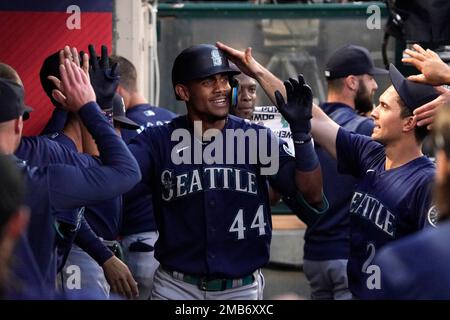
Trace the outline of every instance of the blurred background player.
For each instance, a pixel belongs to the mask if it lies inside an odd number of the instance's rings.
[[[25,187],[22,175],[14,161],[8,156],[0,153],[0,175],[3,179],[0,179],[0,267],[0,299],[4,299],[8,298],[8,292],[10,287],[14,286],[14,276],[10,270],[13,258],[13,252],[17,242],[25,232],[29,218],[29,210],[23,205],[25,196]]]

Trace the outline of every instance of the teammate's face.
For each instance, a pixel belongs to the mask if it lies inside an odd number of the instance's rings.
[[[229,76],[225,73],[217,74],[209,77],[188,82],[185,86],[187,90],[187,104],[189,108],[188,111],[192,120],[199,120],[211,122],[225,119],[228,115],[230,103],[229,98],[231,88],[229,82]]]
[[[361,113],[367,113],[373,110],[373,101],[374,95],[378,87],[376,82],[372,75],[365,74],[358,77],[359,81],[358,85],[358,89],[356,93],[355,100],[355,109]]]
[[[254,111],[256,100],[256,81],[252,78],[244,74],[239,75],[234,77],[239,82],[238,101],[238,105],[234,110],[234,114],[239,117],[246,119],[251,119]]]
[[[403,127],[405,119],[401,118],[401,107],[398,101],[400,98],[392,85],[381,96],[379,105],[372,111],[371,115],[374,119],[375,125],[372,135],[373,139],[385,145],[387,145],[400,139],[403,131]]]

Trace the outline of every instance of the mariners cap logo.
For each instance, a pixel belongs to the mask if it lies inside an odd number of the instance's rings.
[[[213,64],[213,66],[221,66],[223,64],[221,55],[220,54],[218,50],[219,49],[213,49],[211,52],[211,56]]]
[[[330,77],[330,71],[326,70],[325,73],[325,77]]]

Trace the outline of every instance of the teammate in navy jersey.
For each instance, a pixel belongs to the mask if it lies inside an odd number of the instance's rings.
[[[80,273],[80,286],[72,286],[78,295],[83,295],[98,299],[104,299],[109,297],[109,282],[113,292],[117,292],[124,296],[131,297],[137,295],[137,287],[127,266],[116,257],[91,229],[83,215],[77,211],[86,212],[91,223],[96,222],[96,231],[105,239],[115,239],[118,233],[121,211],[121,197],[117,197],[94,206],[83,207],[82,210],[58,212],[54,213],[56,230],[57,269],[60,273],[66,261],[73,277]],[[70,112],[68,124],[64,126],[64,133],[56,134],[50,136],[24,137],[15,152],[16,156],[27,161],[30,166],[46,166],[50,164],[68,164],[78,166],[82,168],[101,165],[101,161],[85,154],[78,154],[76,144],[80,147],[88,142],[81,143],[81,133],[79,119]],[[40,73],[41,77],[46,79],[50,75],[59,77],[59,52],[46,58]],[[19,76],[12,68],[7,69],[1,64],[0,73],[19,84],[22,83]],[[45,281],[50,287],[54,287],[55,277],[53,268],[46,276]],[[42,85],[50,98],[52,90],[57,88],[53,85]],[[83,252],[80,247],[96,260],[94,261]],[[71,51],[65,49],[65,54],[69,58]],[[60,140],[60,145],[49,140]],[[76,50],[72,49],[73,55],[77,56]],[[71,251],[75,239],[76,247]],[[128,283],[129,287],[121,284],[121,282]],[[57,107],[61,105],[55,101]],[[120,121],[127,120],[121,117]],[[103,233],[98,232],[99,227]],[[80,269],[75,270],[74,266]],[[66,294],[70,293],[66,289]]]
[[[153,212],[152,198],[148,187],[144,183],[140,183],[123,196],[123,217],[121,229],[122,244],[125,260],[138,284],[139,290],[139,299],[149,299],[154,275],[159,263],[154,257],[154,247],[158,234]],[[137,71],[133,64],[124,57],[112,55],[110,59],[111,63],[118,63],[120,67],[120,78],[117,90],[118,94],[123,97],[127,117],[139,124],[140,128],[134,130],[121,128],[122,139],[127,143],[147,127],[159,126],[169,122],[174,118],[175,114],[163,108],[149,105],[146,99],[138,89]]]
[[[126,265],[117,258],[111,251],[118,253],[120,248],[117,241],[122,215],[122,200],[120,196],[111,198],[94,205],[86,206],[84,212],[85,218],[80,225],[81,231],[76,233],[75,243],[72,247],[70,241],[64,241],[65,246],[69,247],[70,253],[65,253],[65,266],[61,271],[60,284],[66,292],[75,291],[79,294],[89,294],[104,299],[108,299],[110,290],[130,298],[136,296],[138,291],[135,281]],[[77,154],[87,150],[94,155],[98,154],[97,146],[89,133],[84,128],[75,114],[69,113],[68,118],[61,132],[50,135],[23,139],[16,153],[34,165],[47,165],[51,163],[64,163],[84,167],[90,167],[102,165],[100,159],[87,154]],[[46,79],[50,76],[59,78],[59,71],[57,67],[61,58],[78,57],[77,50],[66,48],[61,52],[57,52],[46,58],[40,72],[41,80]],[[116,114],[118,109],[114,107],[112,116],[115,123],[119,121],[128,127],[134,123],[123,115]],[[111,87],[108,91],[115,92],[116,85],[111,84],[109,78],[104,78],[105,83],[98,95],[103,96],[108,92],[105,88]],[[52,101],[52,91],[56,88],[54,84],[43,81],[42,84],[45,91]],[[74,276],[79,276],[79,285],[74,285],[71,280]],[[99,67],[91,71],[92,75],[97,69],[101,76],[105,73]],[[84,59],[83,70],[88,70],[87,59]],[[101,61],[107,59],[107,52],[103,51]],[[61,225],[61,213],[56,213],[58,221]],[[54,141],[63,146],[63,153]],[[91,56],[96,55],[91,46]],[[97,75],[96,82],[103,81]],[[103,66],[108,72],[108,68],[103,61]],[[62,249],[60,244],[57,249]],[[55,120],[51,118],[50,123]],[[54,106],[58,108],[59,104]]]
[[[351,299],[351,294],[348,288],[347,269],[347,264],[349,253],[349,227],[350,219],[348,211],[356,179],[348,175],[338,174],[336,162],[319,144],[314,145],[320,161],[325,181],[324,192],[330,205],[326,216],[316,216],[313,220],[290,198],[283,199],[287,206],[308,225],[305,235],[303,269],[310,284],[312,299]],[[351,131],[370,136],[374,125],[372,119],[360,116],[354,111],[357,109],[366,112],[373,108],[372,98],[377,87],[373,74],[387,74],[386,70],[376,68],[366,48],[352,45],[347,45],[337,50],[330,58],[327,64],[328,102],[320,105],[327,115],[340,125]],[[239,112],[239,105],[232,112],[245,116],[253,113],[255,108],[254,121],[268,127],[278,136],[289,142],[290,129],[275,107],[260,107],[252,108],[251,112]],[[256,86],[256,80],[242,73],[237,79],[240,84],[242,78],[244,84]],[[249,93],[245,92],[248,101],[251,101]]]
[[[360,179],[353,196],[350,207],[350,255],[348,265],[349,288],[356,298],[371,298],[376,290],[384,290],[380,286],[380,270],[372,264],[377,250],[388,242],[401,238],[418,230],[429,224],[429,216],[432,212],[431,193],[431,184],[434,173],[434,164],[421,154],[421,142],[428,132],[426,128],[417,126],[413,111],[422,105],[434,99],[440,95],[433,87],[408,81],[391,64],[390,75],[393,85],[384,92],[380,99],[380,103],[372,112],[375,122],[375,127],[371,138],[350,132],[340,127],[317,107],[313,107],[312,132],[314,139],[334,157],[337,158],[339,172],[351,174]],[[224,50],[238,67],[249,75],[256,78],[273,101],[280,101],[284,87],[281,81],[252,58],[250,48],[243,52],[218,43],[219,47]],[[299,86],[296,80],[290,79],[290,85]]]
[[[18,160],[26,178],[28,190],[26,201],[32,212],[29,227],[26,235],[22,237],[15,251],[13,271],[17,279],[16,283],[24,289],[31,287],[36,290],[45,289],[44,280],[47,274],[53,269],[51,260],[55,238],[54,219],[51,213],[55,211],[73,209],[87,204],[91,204],[121,193],[132,187],[140,177],[139,171],[135,161],[121,140],[115,135],[113,130],[101,114],[98,108],[94,102],[95,96],[88,79],[77,66],[66,60],[61,69],[62,80],[61,85],[61,91],[55,91],[55,96],[70,110],[79,114],[86,126],[97,139],[104,165],[95,168],[81,169],[67,165],[50,165],[46,167],[31,167]],[[23,87],[11,81],[1,80],[2,87],[1,94],[2,107],[0,111],[1,131],[1,150],[7,154],[12,154],[19,144],[22,130],[22,115],[25,109],[23,102]],[[113,184],[104,184],[105,176]]]
[[[303,270],[310,284],[312,299],[351,299],[352,295],[348,288],[347,265],[350,248],[350,217],[348,213],[355,186],[358,180],[350,175],[346,175],[338,173],[336,160],[327,153],[325,149],[316,143],[315,148],[320,161],[324,178],[324,192],[329,202],[330,206],[326,216],[322,216],[313,224],[309,225],[305,233],[304,256]],[[346,45],[335,51],[327,61],[325,74],[328,87],[327,102],[320,104],[320,108],[334,121],[339,125],[349,131],[368,136],[372,134],[374,126],[373,119],[358,115],[356,111],[364,113],[370,112],[373,108],[373,96],[378,87],[373,75],[380,74],[388,74],[387,70],[376,68],[367,49],[359,46],[351,45]]]
[[[446,104],[450,95],[450,90],[441,88],[442,94],[436,99],[420,108],[429,112],[438,113],[433,125],[433,137],[437,165],[434,194],[436,202],[436,207],[432,209],[430,218],[437,221],[437,227],[428,229],[385,246],[377,255],[374,260],[374,264],[380,268],[381,276],[381,285],[383,289],[377,297],[383,299],[450,299],[450,276],[447,269],[450,264],[450,251],[447,245],[450,239],[449,181],[450,137],[450,105]],[[414,51],[409,49],[405,52],[411,56],[402,60],[415,66],[423,73],[408,79],[435,85],[450,84],[450,67],[442,61],[438,55],[430,49],[425,50],[418,45],[413,45]],[[430,124],[425,121],[424,125]]]
[[[212,45],[197,45],[184,50],[176,57],[172,71],[172,80],[175,93],[178,99],[185,101],[188,113],[163,126],[148,128],[131,141],[129,147],[142,167],[143,180],[152,190],[154,211],[159,234],[155,249],[155,255],[161,266],[156,270],[151,298],[160,299],[262,299],[263,280],[259,269],[268,262],[271,233],[270,207],[268,197],[266,173],[273,173],[272,183],[283,188],[279,191],[298,196],[298,200],[311,207],[322,208],[323,204],[320,168],[310,140],[309,129],[310,114],[307,109],[298,109],[297,105],[311,90],[306,86],[290,93],[287,104],[281,103],[281,108],[289,122],[295,122],[295,136],[299,143],[296,152],[299,156],[295,159],[287,154],[277,154],[279,146],[267,129],[229,115],[231,87],[229,78],[237,72],[229,67],[228,61],[222,52]],[[244,133],[251,134],[259,132],[258,141],[247,141],[239,146],[229,134],[238,131]],[[261,152],[267,147],[268,155],[274,156],[263,162]],[[304,103],[312,105],[312,96],[308,96]],[[240,162],[237,158],[247,154],[248,158]],[[254,163],[250,162],[249,157],[254,157]],[[185,137],[180,141],[180,134]]]

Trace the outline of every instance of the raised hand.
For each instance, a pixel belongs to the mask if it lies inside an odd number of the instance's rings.
[[[58,89],[53,90],[52,94],[54,99],[60,103],[66,110],[73,112],[77,112],[83,105],[96,99],[95,93],[89,81],[88,77],[84,71],[72,61],[68,59],[64,59],[64,64],[60,65],[61,80],[57,84]]]
[[[409,63],[418,69],[422,74],[410,76],[408,79],[414,81],[422,83],[426,83],[434,85],[450,84],[450,67],[446,63],[441,60],[438,54],[433,51],[429,49],[425,50],[418,43],[413,45],[414,50],[406,49],[405,53],[409,55],[409,58],[403,58],[401,62]]]
[[[289,124],[292,133],[303,133],[308,134],[311,130],[312,106],[313,96],[311,88],[306,84],[303,75],[299,75],[297,80],[291,78],[287,81],[283,82],[286,90],[287,101],[286,103],[280,91],[274,91],[278,109]]]
[[[118,67],[117,63],[110,67],[109,62],[107,47],[102,44],[101,51],[101,56],[98,60],[93,44],[88,46],[89,52],[90,76],[90,80],[97,97],[97,102],[102,109],[111,109],[113,98],[119,83]]]
[[[427,126],[428,129],[431,129],[434,121],[435,116],[439,108],[444,105],[450,104],[450,90],[446,89],[443,87],[436,87],[436,89],[442,94],[432,101],[414,110],[414,115],[416,116],[417,126]]]

